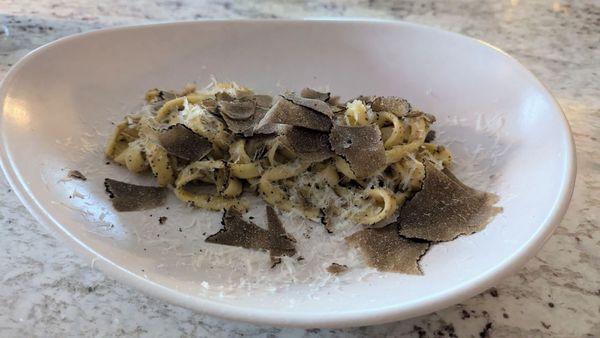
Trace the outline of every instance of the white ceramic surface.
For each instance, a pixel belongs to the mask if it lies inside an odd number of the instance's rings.
[[[110,29],[65,38],[34,51],[15,65],[0,87],[2,164],[5,174],[22,201],[39,220],[109,275],[165,300],[221,317],[277,325],[312,327],[337,327],[381,323],[434,311],[479,292],[520,266],[540,248],[566,211],[575,178],[574,151],[568,125],[554,99],[535,78],[514,59],[484,43],[455,34],[406,23],[353,21],[206,21]],[[278,93],[282,88],[297,89],[304,86],[328,86],[345,99],[360,94],[398,95],[438,117],[440,137],[456,155],[457,174],[476,187],[497,192],[504,211],[483,232],[434,247],[423,261],[425,276],[384,274],[324,287],[303,298],[311,286],[299,284],[281,293],[258,289],[231,297],[221,297],[218,292],[207,291],[202,282],[211,278],[212,271],[193,271],[186,267],[156,268],[158,262],[176,262],[194,246],[195,236],[177,237],[177,230],[168,229],[163,235],[185,244],[173,250],[144,251],[149,241],[139,240],[129,226],[146,214],[115,214],[106,199],[101,182],[105,176],[135,178],[120,168],[105,165],[100,152],[114,121],[137,106],[145,89],[152,87],[177,88],[189,81],[207,82],[212,74],[223,80],[234,80],[263,92]],[[218,216],[188,211],[182,215],[169,214],[170,219],[188,225],[191,218],[214,221]],[[83,169],[90,174],[88,182],[64,181],[67,169]],[[178,201],[170,200],[175,210]]]

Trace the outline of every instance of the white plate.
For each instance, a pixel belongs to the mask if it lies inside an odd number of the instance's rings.
[[[18,196],[38,220],[108,275],[157,297],[201,312],[232,319],[283,326],[336,327],[384,323],[434,311],[475,295],[515,270],[540,249],[564,214],[572,192],[575,175],[575,153],[568,125],[557,103],[532,74],[510,56],[485,43],[448,32],[407,23],[362,21],[208,21],[176,23],[109,29],[67,37],[33,51],[13,67],[1,85],[0,96],[3,170]],[[447,143],[455,154],[457,175],[473,186],[498,193],[504,211],[482,232],[433,247],[423,260],[424,276],[354,271],[339,280],[298,281],[284,287],[268,281],[283,270],[270,271],[264,284],[251,281],[236,290],[221,289],[232,282],[221,279],[223,270],[203,269],[202,232],[218,229],[219,214],[187,209],[171,198],[171,209],[136,213],[114,213],[103,191],[102,179],[107,176],[135,181],[139,179],[122,168],[104,164],[102,149],[112,124],[140,104],[144,91],[150,87],[177,88],[190,81],[206,84],[213,74],[221,80],[233,80],[262,92],[328,86],[345,99],[362,93],[405,96],[412,104],[438,117],[439,142]],[[90,177],[87,182],[63,180],[68,169],[79,169]],[[157,216],[168,215],[168,224],[158,227]]]

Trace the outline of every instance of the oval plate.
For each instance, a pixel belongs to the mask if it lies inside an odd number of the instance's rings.
[[[564,215],[572,192],[576,170],[574,148],[567,121],[555,100],[533,75],[511,57],[490,45],[456,34],[408,23],[377,21],[206,21],[174,23],[107,29],[64,38],[33,51],[12,68],[0,87],[2,168],[18,196],[37,219],[108,275],[161,299],[205,313],[231,319],[281,326],[316,327],[339,327],[383,323],[432,312],[475,295],[520,267],[539,250]],[[170,199],[169,224],[155,233],[171,239],[171,245],[145,250],[153,245],[147,230],[130,228],[136,222],[150,228],[159,222],[148,223],[151,212],[115,214],[103,192],[102,179],[107,176],[132,180],[138,179],[121,168],[104,164],[102,149],[114,121],[136,108],[148,87],[179,88],[188,82],[207,83],[213,74],[221,80],[234,80],[260,92],[278,93],[283,89],[327,86],[345,99],[361,94],[395,95],[405,97],[414,105],[437,116],[439,140],[455,153],[456,173],[470,185],[497,193],[504,210],[484,231],[433,247],[423,260],[424,277],[374,272],[360,278],[351,274],[339,283],[326,283],[319,289],[304,281],[276,291],[256,284],[248,293],[241,289],[231,298],[219,291],[219,277],[211,270],[194,269],[187,256],[199,255],[193,245],[204,238],[200,234],[175,230],[196,221],[218,225],[219,215],[175,207],[182,204]],[[79,169],[89,177],[87,182],[64,180],[68,169]]]

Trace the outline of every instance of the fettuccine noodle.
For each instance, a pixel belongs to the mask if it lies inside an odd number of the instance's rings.
[[[427,141],[433,119],[430,115],[418,112],[400,113],[396,111],[374,111],[368,99],[354,99],[343,105],[328,103],[334,110],[333,122],[350,127],[378,126],[385,158],[384,167],[365,177],[355,172],[349,159],[339,154],[334,154],[325,158],[300,156],[285,141],[285,135],[277,131],[266,136],[259,147],[253,146],[257,141],[254,135],[232,130],[230,123],[248,118],[244,116],[225,116],[220,109],[229,102],[256,102],[257,111],[264,108],[263,113],[270,107],[259,107],[259,98],[250,90],[233,83],[215,83],[201,91],[189,86],[181,93],[161,91],[154,88],[146,93],[147,104],[141,113],[130,115],[117,125],[107,144],[105,151],[106,156],[136,173],[149,171],[154,175],[159,186],[170,186],[180,200],[196,207],[214,210],[234,208],[242,212],[249,207],[244,195],[255,191],[267,203],[287,211],[296,211],[311,219],[320,219],[327,210],[358,223],[372,225],[394,216],[411,192],[419,190],[425,175],[423,161],[432,161],[440,170],[451,165],[451,154],[447,149]],[[160,134],[176,125],[183,125],[210,144],[206,154],[199,158],[189,158],[168,151],[160,141]]]

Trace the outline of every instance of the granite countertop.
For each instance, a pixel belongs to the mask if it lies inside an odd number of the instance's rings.
[[[509,52],[536,74],[556,97],[566,113],[574,134],[578,158],[578,175],[574,196],[565,218],[545,247],[516,274],[487,291],[462,303],[426,316],[385,325],[337,330],[310,330],[270,328],[215,319],[149,297],[129,287],[109,279],[73,253],[38,224],[18,200],[4,179],[0,177],[0,336],[130,336],[280,336],[307,337],[369,336],[420,337],[438,336],[465,337],[506,336],[523,337],[552,336],[571,337],[600,336],[600,3],[592,1],[487,1],[472,0],[457,2],[373,0],[318,1],[246,1],[242,4],[223,0],[160,0],[148,5],[140,1],[110,0],[101,2],[53,0],[2,0],[0,4],[0,79],[10,67],[32,49],[66,35],[111,26],[153,22],[221,17],[234,18],[270,18],[336,16],[369,17],[405,20],[443,28],[487,41]]]

